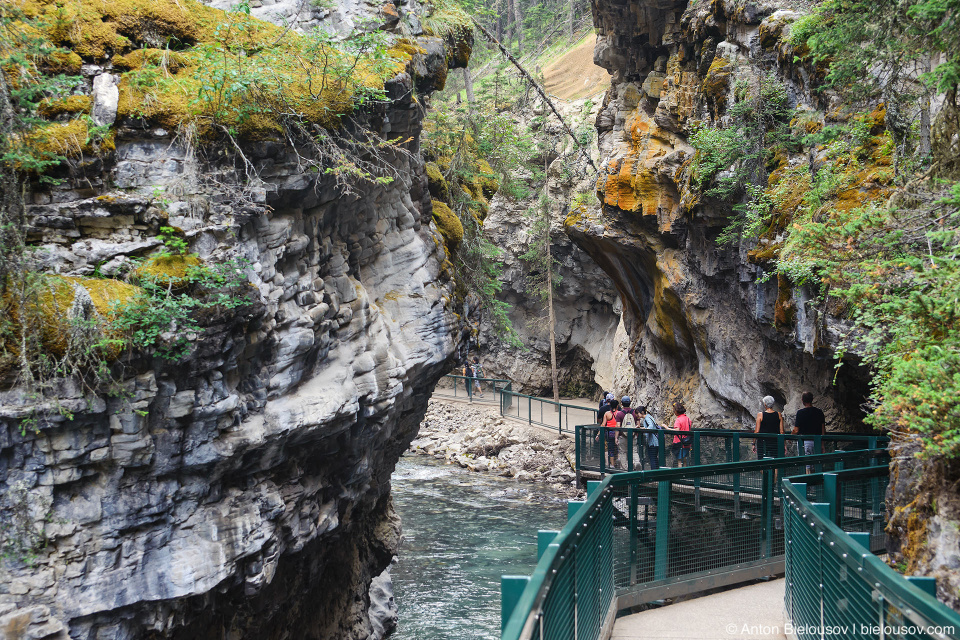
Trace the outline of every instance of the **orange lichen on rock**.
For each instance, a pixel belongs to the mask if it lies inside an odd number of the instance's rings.
[[[673,197],[674,189],[668,188],[659,170],[658,162],[673,149],[664,132],[642,111],[637,111],[633,119],[627,123],[631,144],[631,152],[619,161],[608,163],[606,178],[599,177],[597,186],[598,196],[605,204],[645,215],[655,215],[661,208],[671,210],[676,206]]]
[[[793,327],[796,321],[796,306],[793,301],[793,288],[788,278],[782,274],[778,274],[777,278],[778,286],[778,296],[775,304],[774,317],[775,328],[782,329]]]

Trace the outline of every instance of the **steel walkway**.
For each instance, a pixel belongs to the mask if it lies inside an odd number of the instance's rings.
[[[776,579],[684,601],[616,619],[611,640],[649,640],[672,639],[722,640],[786,640],[783,605],[785,580]]]

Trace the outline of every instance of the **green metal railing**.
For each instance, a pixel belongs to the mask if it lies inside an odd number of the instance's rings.
[[[826,633],[845,638],[960,638],[960,614],[937,600],[935,579],[926,577],[905,577],[892,569],[871,551],[882,550],[877,529],[888,472],[886,466],[783,479],[781,484],[784,506],[784,525],[787,538],[785,565],[786,576],[785,611],[795,636],[800,640],[821,639]]]
[[[885,447],[889,439],[884,436],[838,433],[819,436],[807,436],[787,434],[760,434],[744,431],[716,429],[695,429],[687,433],[665,429],[617,428],[623,436],[617,445],[620,467],[611,467],[608,461],[607,436],[610,429],[596,425],[577,425],[576,430],[576,470],[578,474],[588,470],[602,474],[651,468],[651,451],[660,466],[678,466],[680,447],[674,443],[675,436],[686,434],[691,437],[685,460],[687,466],[695,466],[758,459],[765,457],[781,458],[802,455],[805,440],[813,442],[813,455],[853,449],[873,449]],[[649,435],[656,439],[657,445],[651,446]]]
[[[505,398],[503,393],[512,391],[512,382],[508,380],[488,378],[477,378],[458,375],[448,374],[437,385],[434,391],[435,396],[467,400],[471,402],[484,402],[490,404],[498,404],[502,413],[509,404],[513,400],[509,394]],[[480,388],[480,392],[475,391],[478,384]]]
[[[595,420],[597,410],[593,408],[553,401],[538,397],[505,390],[502,395],[510,399],[510,403],[501,403],[501,415],[526,421],[531,424],[557,429],[558,433],[574,435],[577,425],[589,420]]]
[[[803,473],[808,465],[818,472],[887,464],[886,450],[859,450],[799,457],[773,458],[673,469],[610,474],[602,482],[588,483],[590,491],[586,503],[569,503],[570,520],[559,533],[541,532],[540,537],[549,542],[531,578],[504,577],[503,604],[504,617],[503,640],[537,639],[542,640],[593,640],[606,637],[617,611],[648,602],[784,572],[783,515],[777,489],[778,478]]]

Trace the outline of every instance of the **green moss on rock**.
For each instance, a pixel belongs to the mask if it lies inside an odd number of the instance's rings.
[[[449,253],[454,252],[462,242],[464,234],[464,230],[461,222],[458,216],[444,203],[438,200],[432,200],[433,212],[432,216],[444,241]]]
[[[438,165],[429,161],[426,165],[426,171],[428,179],[428,185],[431,196],[435,199],[446,202],[449,201],[449,187]]]
[[[190,272],[202,264],[200,258],[194,254],[183,255],[179,254],[164,254],[151,257],[134,271],[134,276],[140,280],[148,279],[164,287],[169,286],[175,289],[180,289],[189,284]]]

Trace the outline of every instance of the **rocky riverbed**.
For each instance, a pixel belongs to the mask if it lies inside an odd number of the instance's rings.
[[[539,427],[527,425],[501,417],[495,407],[431,399],[417,438],[409,446],[412,452],[445,460],[475,472],[514,478],[518,480],[546,484],[559,495],[570,497],[578,495],[575,478],[575,445],[572,438]]]

